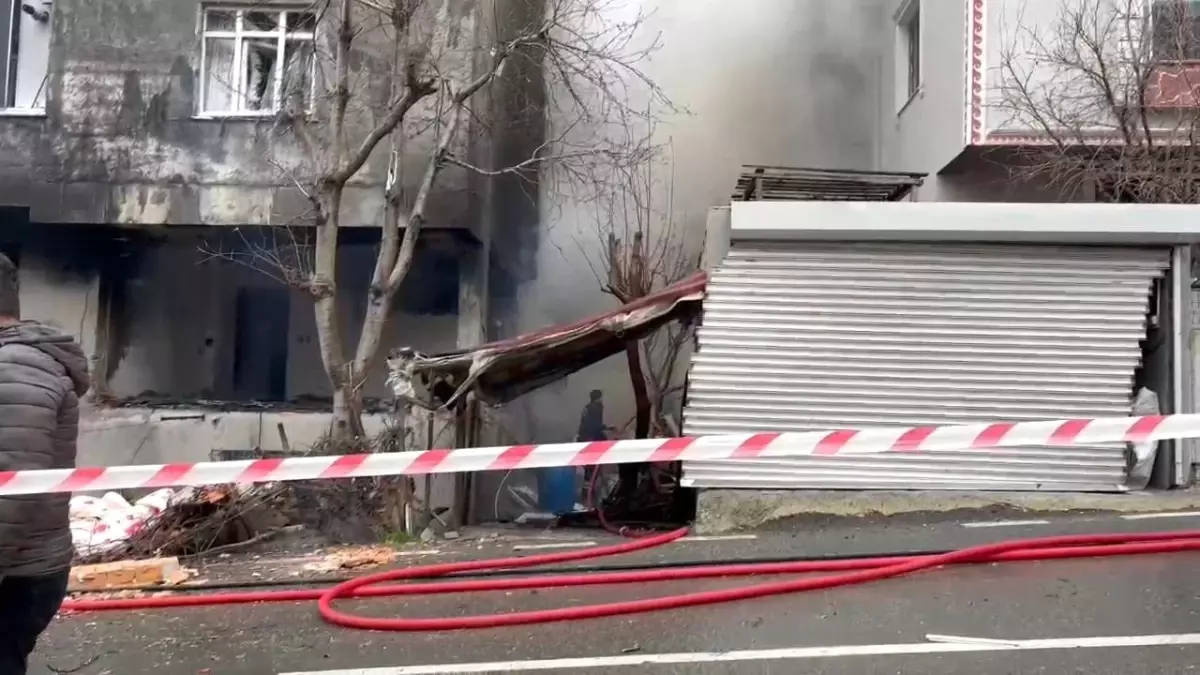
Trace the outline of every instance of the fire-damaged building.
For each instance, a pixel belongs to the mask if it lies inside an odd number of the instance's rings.
[[[52,323],[80,338],[93,363],[95,384],[82,429],[81,465],[200,460],[289,445],[302,447],[326,429],[330,386],[321,362],[311,298],[248,262],[303,225],[310,203],[290,167],[304,166],[304,152],[293,137],[279,132],[271,101],[235,101],[214,71],[228,71],[226,48],[234,49],[249,78],[274,77],[260,65],[291,53],[257,53],[314,41],[316,19],[307,3],[246,8],[186,2],[16,2],[0,27],[11,67],[0,74],[6,99],[0,109],[0,249],[19,264],[24,315]],[[483,302],[489,274],[495,289],[513,285],[509,271],[529,268],[519,259],[537,228],[530,200],[504,197],[510,180],[447,170],[433,194],[411,272],[398,294],[383,341],[435,353],[478,342],[486,332],[485,305],[503,313],[504,302]],[[344,332],[360,327],[384,211],[384,182],[389,170],[405,185],[418,181],[430,150],[417,135],[409,153],[390,164],[386,148],[371,159],[345,191],[336,285]],[[516,116],[492,139],[508,152],[527,152],[522,118]],[[383,359],[363,391],[368,403],[386,395]],[[446,3],[469,28],[471,3]],[[271,81],[251,81],[249,90],[271,91]],[[481,155],[496,147],[478,142],[470,150]],[[378,417],[367,420],[368,430],[381,427]]]
[[[288,62],[288,48],[312,39],[306,2],[213,3],[136,0],[0,0],[0,37],[9,65],[0,74],[0,248],[20,264],[24,312],[78,335],[94,363],[97,384],[81,437],[81,465],[197,460],[302,446],[326,429],[329,388],[319,356],[311,300],[232,256],[263,250],[309,207],[300,189],[281,171],[305,159],[305,151],[273,130],[273,69],[241,66]],[[644,65],[647,75],[688,112],[669,119],[669,163],[687,170],[656,169],[656,180],[671,181],[661,214],[691,246],[704,237],[706,208],[723,203],[741,161],[868,168],[878,163],[875,6],[810,0],[759,0],[755,11],[731,14],[724,2],[644,3],[646,35],[664,34],[661,48]],[[382,344],[437,355],[601,315],[619,304],[599,284],[584,247],[597,238],[598,203],[550,177],[536,181],[449,171],[433,196],[422,242]],[[607,424],[621,425],[633,412],[625,362],[620,356],[521,397],[521,443],[572,439],[579,409],[593,388],[607,391]],[[345,326],[357,325],[378,235],[389,158],[374,157],[347,190],[337,284]],[[496,166],[528,158],[558,121],[528,106],[538,75],[513,69],[500,80],[505,95],[487,103],[508,121],[484,144],[472,133],[470,164]],[[415,185],[429,152],[417,138],[399,154],[399,181]],[[433,0],[470,35],[473,9],[516,0]],[[253,98],[234,100],[220,74],[239,70]],[[388,395],[382,362],[365,387],[368,400]],[[238,12],[255,14],[253,36],[236,28]],[[797,69],[762,69],[767,62],[809,64]],[[458,374],[462,358],[434,362]],[[385,423],[373,415],[369,429]]]

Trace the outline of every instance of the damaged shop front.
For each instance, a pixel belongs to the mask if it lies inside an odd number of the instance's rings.
[[[424,447],[488,443],[500,430],[487,424],[482,409],[503,404],[624,350],[629,340],[641,340],[671,321],[691,322],[698,315],[707,274],[700,273],[640,300],[588,319],[471,349],[426,356],[409,346],[394,350],[389,360],[390,382],[402,404],[388,413],[394,419],[398,413],[429,422],[428,438],[413,439]],[[178,557],[236,551],[306,527],[328,535],[324,514],[334,505],[321,490],[295,489],[300,483],[285,482],[162,489],[144,494],[77,494],[71,500],[71,528],[81,572],[97,576],[90,587],[107,590],[129,574],[130,565],[108,566],[115,561],[142,560],[135,569],[153,572],[155,584],[175,584],[160,567],[178,572]],[[246,438],[252,427],[248,416],[257,414],[259,437],[243,441],[257,444],[257,453],[268,454],[290,435],[304,436],[306,425],[322,422],[321,416],[285,411],[206,410],[158,408],[150,412],[127,406],[111,410],[102,421],[90,420],[90,432],[129,433],[131,443],[151,430],[162,442],[181,443],[194,452]],[[477,475],[457,486],[453,475],[427,475],[415,491],[424,508],[428,533],[474,520],[491,520],[495,514],[470,508],[472,504],[492,504],[505,476],[511,488],[537,482],[529,470],[500,475]],[[338,568],[387,562],[396,554],[391,546],[366,546],[330,554]],[[369,539],[354,511],[336,524],[337,541]],[[461,495],[461,503],[451,503],[455,494]]]
[[[646,338],[671,322],[691,323],[698,317],[708,274],[698,272],[659,291],[605,313],[562,326],[556,326],[471,349],[428,355],[407,348],[394,350],[389,358],[390,380],[397,400],[416,409],[448,410],[455,416],[455,447],[530,443],[538,441],[518,424],[500,423],[501,407],[605,359],[624,352],[626,345]],[[461,477],[458,508],[470,521],[517,520],[524,513],[537,509],[537,470],[518,470],[506,472],[487,472]],[[529,498],[505,499],[506,495],[524,493]],[[565,414],[574,414],[575,408],[564,403]]]
[[[849,427],[905,426],[1194,412],[1192,249],[1200,237],[1193,206],[1163,205],[766,201],[737,202],[713,212],[709,222],[725,249],[712,273],[690,374],[684,427],[687,434],[799,431]],[[1087,491],[1110,492],[1187,485],[1192,478],[1193,445],[1189,440],[1136,448],[1122,446],[1040,448],[684,463],[684,485],[708,489],[906,489]]]
[[[330,389],[320,358],[311,298],[284,283],[267,256],[288,254],[288,247],[304,244],[290,228],[169,226],[157,228],[28,223],[16,212],[0,231],[0,248],[18,264],[24,316],[49,322],[80,339],[93,364],[94,382],[81,425],[79,463],[84,466],[206,461],[297,451],[309,447],[327,431]],[[458,338],[459,242],[455,234],[433,230],[422,239],[414,268],[395,300],[397,307],[384,333],[384,343],[405,343],[430,353],[454,348]],[[347,228],[339,245],[339,296],[344,340],[354,340],[361,321],[379,231],[373,228]],[[367,433],[383,432],[391,406],[383,360],[365,385]]]

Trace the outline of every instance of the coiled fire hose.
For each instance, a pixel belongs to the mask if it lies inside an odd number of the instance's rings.
[[[933,555],[854,558],[833,560],[707,565],[602,573],[560,573],[526,577],[412,582],[465,573],[516,569],[593,559],[655,548],[675,541],[688,534],[686,528],[610,546],[526,557],[436,564],[370,574],[323,589],[243,592],[105,600],[67,600],[62,609],[71,612],[168,609],[268,602],[316,602],[321,617],[329,623],[348,628],[383,631],[438,631],[549,623],[683,608],[872,582],[950,565],[1090,558],[1200,551],[1200,531],[1072,535],[1001,542]],[[356,616],[336,608],[334,602],[345,599],[632,584],[726,577],[808,575],[826,574],[741,587],[596,605],[501,614],[446,618],[375,618]]]

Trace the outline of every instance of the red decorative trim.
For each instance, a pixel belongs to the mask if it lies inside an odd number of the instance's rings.
[[[1054,141],[1052,137],[1042,132],[1022,129],[992,129],[987,132],[979,145],[992,146],[1045,146],[1052,145]],[[1125,141],[1116,131],[1102,130],[1097,130],[1085,133],[1080,145],[1085,146],[1122,145]],[[1190,142],[1185,138],[1173,139],[1164,139],[1162,143],[1170,145],[1182,145]]]
[[[986,25],[985,24],[985,0],[966,0],[968,4],[968,43],[967,64],[968,68],[967,109],[967,127],[966,132],[968,146],[982,143],[984,139],[985,112],[984,107]]]
[[[1015,145],[1052,145],[1052,139],[1048,136],[1037,132],[1027,131],[1020,132],[1000,131],[993,130],[988,132],[981,140],[974,143],[974,145],[1002,146]]]

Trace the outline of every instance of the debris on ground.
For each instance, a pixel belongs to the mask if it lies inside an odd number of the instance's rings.
[[[155,591],[151,592],[133,589],[112,591],[88,591],[70,592],[69,596],[76,600],[98,601],[117,600],[128,600],[148,598],[169,597],[177,594],[171,591]],[[62,609],[61,614],[66,615],[73,614],[75,610]]]
[[[132,504],[118,493],[110,492],[99,498],[85,495],[73,496],[70,501],[70,527],[75,550],[80,558],[86,559],[123,548],[133,536],[153,518],[169,507],[176,492],[166,488],[145,496]]]
[[[374,546],[362,546],[348,547],[331,551],[322,560],[304,565],[304,570],[314,572],[330,572],[340,570],[359,569],[386,565],[394,562],[398,556],[397,551],[389,546],[378,545]]]
[[[183,567],[177,557],[168,557],[145,560],[133,560],[73,566],[71,570],[68,591],[73,592],[94,591],[106,589],[162,585],[167,586],[182,584],[196,575],[195,571]]]
[[[303,530],[324,544],[361,545],[333,553],[323,564],[330,569],[351,569],[390,563],[397,557],[394,548],[378,544],[408,525],[405,517],[413,507],[414,484],[409,476],[348,479],[344,481],[305,481],[243,485],[222,484],[159,490],[141,496],[137,491],[110,492],[101,496],[77,495],[70,501],[70,527],[78,565],[174,557],[185,559],[211,558],[249,550],[270,539],[286,537],[291,542],[305,535],[289,536]],[[362,451],[362,445],[329,442],[311,449],[316,454],[339,454]],[[397,431],[389,429],[370,442],[369,448],[402,449],[392,437]]]
[[[111,492],[99,497],[79,495],[72,498],[70,511],[71,527],[77,562],[82,564],[170,556],[185,556],[231,549],[257,542],[281,530],[288,520],[274,505],[283,488],[273,484],[236,486],[224,485],[158,490],[131,503],[118,493]]]
[[[143,598],[172,597],[178,594],[173,591],[149,591],[134,589],[126,589],[111,591],[75,591],[69,592],[70,597],[77,599],[85,599],[89,601],[120,600]]]

